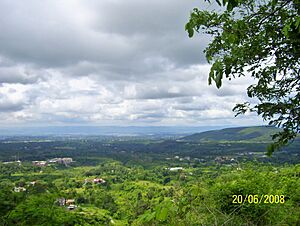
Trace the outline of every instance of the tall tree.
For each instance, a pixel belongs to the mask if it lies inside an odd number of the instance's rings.
[[[300,0],[215,0],[219,5],[227,6],[219,12],[195,9],[191,13],[189,21],[185,28],[191,38],[195,32],[202,32],[213,36],[213,40],[205,50],[207,61],[212,64],[208,80],[210,84],[214,81],[218,89],[222,86],[222,79],[225,77],[230,79],[242,76],[251,76],[255,78],[256,83],[247,88],[248,97],[257,99],[257,104],[251,104],[248,102],[237,104],[233,109],[237,114],[243,114],[248,111],[255,112],[272,125],[283,128],[282,130],[273,136],[273,142],[268,149],[269,155],[273,152],[295,138],[299,132],[300,116],[300,95],[299,91],[300,87],[300,63],[299,59],[300,53]]]

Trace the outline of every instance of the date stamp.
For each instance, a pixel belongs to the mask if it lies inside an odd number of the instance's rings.
[[[270,194],[264,194],[260,195],[254,194],[256,195],[250,194],[245,196],[243,195],[232,195],[232,203],[235,204],[242,204],[246,203],[253,204],[284,204],[285,202],[285,195],[281,195],[277,194],[274,195]]]

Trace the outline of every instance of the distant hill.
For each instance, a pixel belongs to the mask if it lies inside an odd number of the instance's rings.
[[[185,136],[193,134],[197,132],[208,131],[208,130],[224,128],[226,126],[200,126],[196,127],[186,126],[38,126],[34,127],[0,127],[0,136],[45,136],[52,135],[56,136],[65,135],[96,135],[103,136],[101,135],[120,136],[131,136],[160,135],[180,135]]]
[[[253,127],[245,127],[229,128],[198,133],[182,138],[181,140],[185,141],[202,142],[268,142],[272,141],[271,136],[277,132],[281,130],[277,128],[269,126],[255,126]]]

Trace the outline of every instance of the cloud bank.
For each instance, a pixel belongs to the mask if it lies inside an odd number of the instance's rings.
[[[210,67],[206,62],[203,50],[210,40],[208,36],[200,35],[190,40],[183,28],[189,17],[189,13],[194,7],[207,8],[212,6],[196,1],[175,0],[153,1],[130,0],[126,1],[116,0],[89,1],[79,0],[47,0],[43,1],[33,0],[24,1],[10,0],[0,0],[1,28],[0,41],[0,125],[63,125],[67,124],[96,125],[208,125],[257,124],[260,120],[251,115],[235,119],[231,110],[235,104],[246,100],[245,88],[254,81],[247,78],[241,78],[230,82],[226,81],[223,87],[219,90],[207,83],[208,72]]]

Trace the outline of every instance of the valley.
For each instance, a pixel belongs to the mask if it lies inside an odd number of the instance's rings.
[[[0,218],[3,225],[152,225],[273,225],[279,222],[285,222],[289,225],[297,225],[300,221],[299,194],[300,178],[300,143],[297,139],[290,145],[275,153],[270,157],[266,155],[266,147],[270,141],[267,130],[274,133],[274,128],[251,127],[247,128],[233,128],[211,131],[185,136],[180,135],[176,136],[88,136],[84,135],[52,136],[18,136],[2,137],[0,144]],[[235,196],[240,198],[235,200]]]

